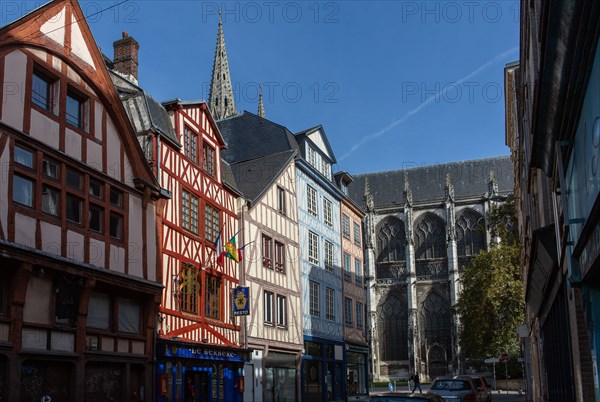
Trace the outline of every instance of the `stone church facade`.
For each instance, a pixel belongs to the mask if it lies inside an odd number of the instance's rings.
[[[491,237],[487,222],[487,214],[493,205],[505,201],[513,192],[513,168],[510,160],[509,156],[358,175],[349,189],[350,196],[366,210],[364,224],[365,274],[369,279],[369,319],[371,354],[370,368],[374,380],[384,381],[408,378],[416,370],[424,380],[443,375],[452,375],[464,372],[465,364],[458,345],[458,320],[454,312],[461,287],[460,276],[469,261],[490,245]]]

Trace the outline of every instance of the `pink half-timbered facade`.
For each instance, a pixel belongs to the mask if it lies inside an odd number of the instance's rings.
[[[161,290],[159,273],[160,249],[156,220],[162,202],[157,181],[149,168],[77,1],[63,0],[50,3],[0,30],[0,142],[0,165],[3,173],[0,182],[0,399],[8,401],[130,401],[153,400],[154,340],[157,311]]]

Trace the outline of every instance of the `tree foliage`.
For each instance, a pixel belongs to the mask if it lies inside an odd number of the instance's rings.
[[[519,265],[520,259],[520,251],[513,203],[509,201],[491,210],[489,216],[490,227],[492,235],[501,239],[500,243],[493,243],[489,250],[481,252],[465,269],[461,276],[462,288],[457,306],[461,322],[460,344],[465,357],[479,359],[498,356],[505,350],[515,356],[518,349],[518,341],[516,333],[516,327],[524,322],[524,297]]]

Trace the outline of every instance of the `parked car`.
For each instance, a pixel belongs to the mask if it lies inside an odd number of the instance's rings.
[[[457,376],[454,378],[470,378],[475,386],[479,394],[479,402],[492,402],[492,391],[491,387],[485,378],[481,376],[473,375],[469,375],[467,376]]]
[[[370,401],[375,402],[445,402],[442,398],[436,395],[430,394],[405,394],[395,393],[389,392],[391,393],[383,393],[372,395]]]
[[[445,402],[481,402],[477,389],[470,378],[466,377],[462,378],[436,378],[429,389],[429,394],[433,394],[441,396]]]

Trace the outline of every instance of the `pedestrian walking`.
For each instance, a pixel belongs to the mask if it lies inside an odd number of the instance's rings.
[[[411,377],[412,382],[413,380],[413,386],[412,393],[416,393],[415,392],[418,387],[420,393],[422,394],[422,390],[420,384],[420,378],[418,372],[415,372]]]

